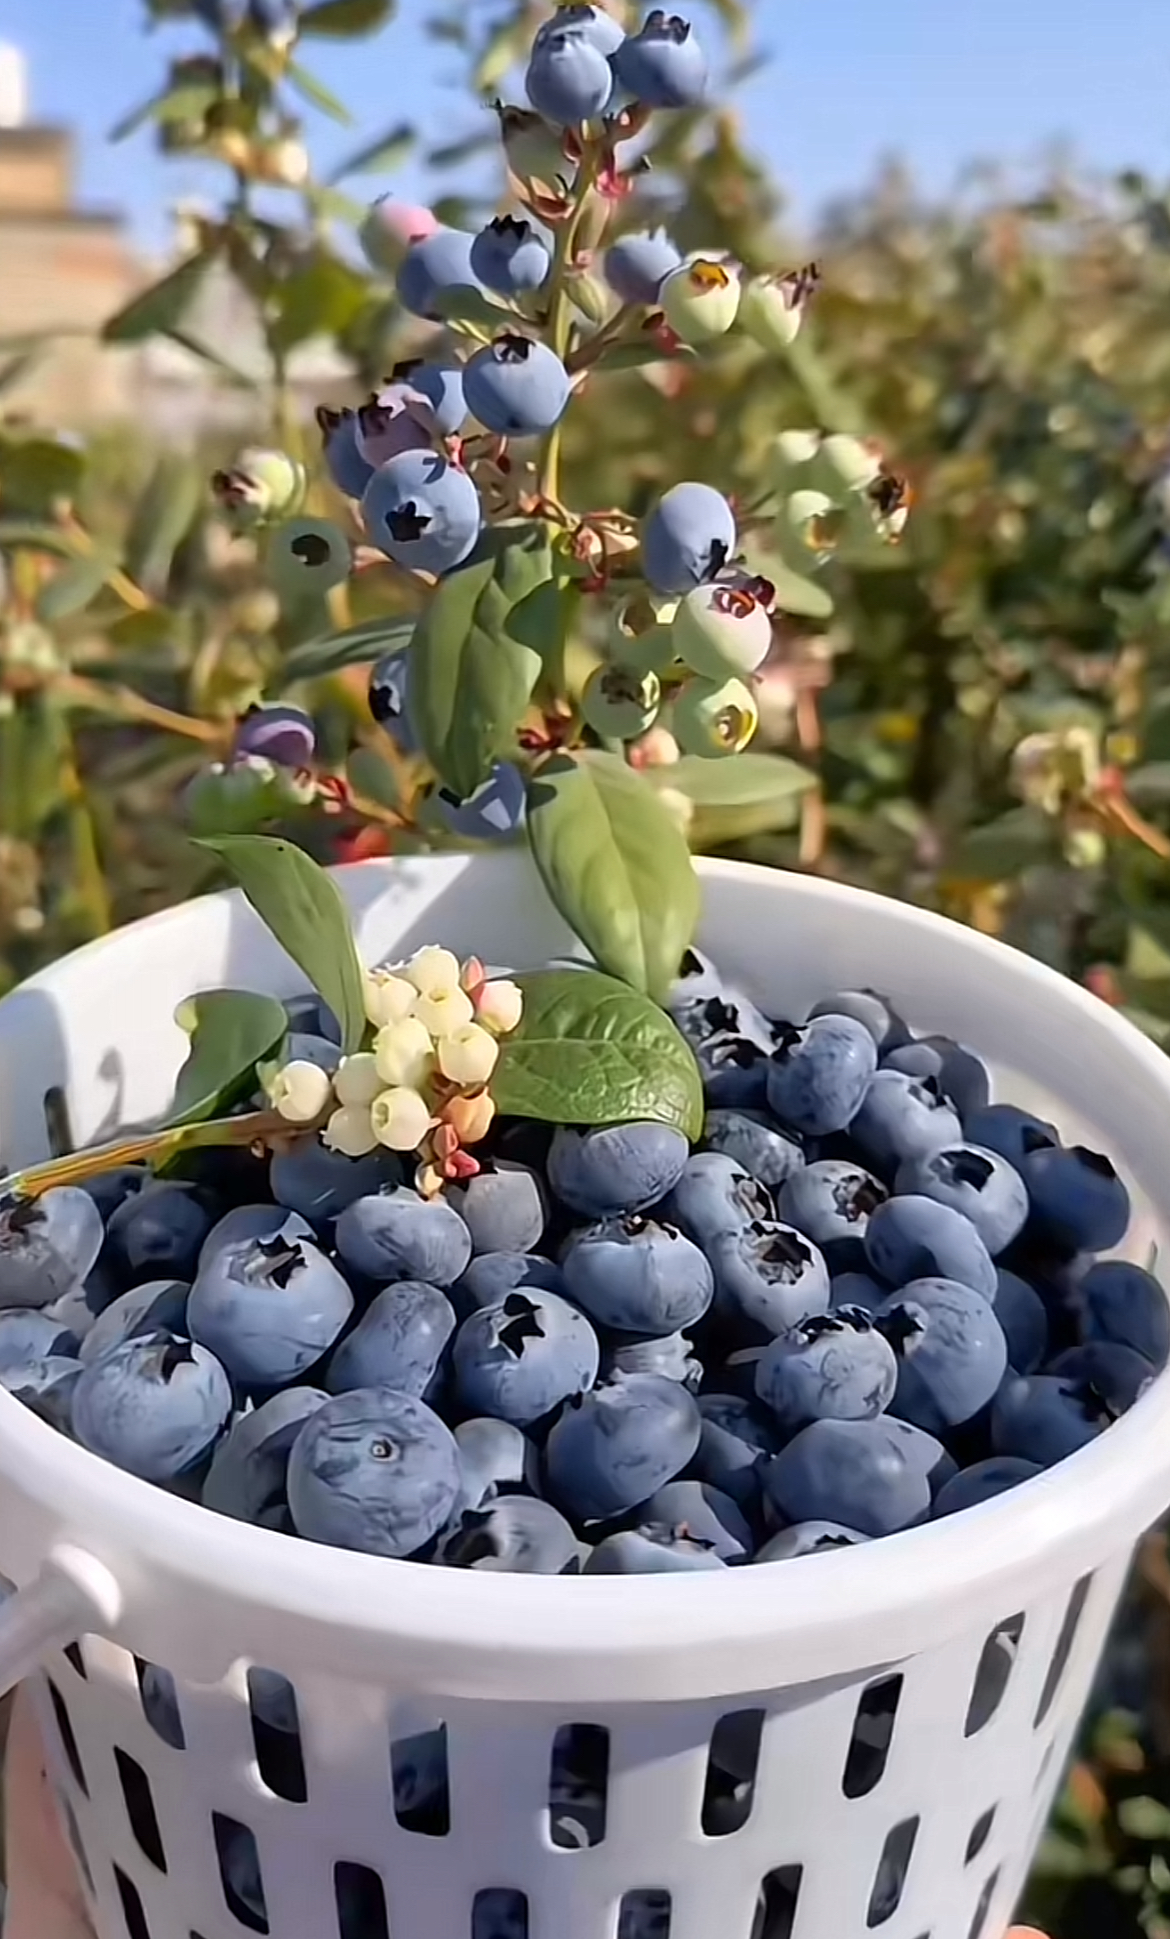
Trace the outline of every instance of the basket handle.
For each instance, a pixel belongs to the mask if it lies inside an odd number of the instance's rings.
[[[68,1544],[53,1549],[34,1582],[10,1594],[0,1605],[0,1696],[6,1693],[37,1667],[48,1653],[77,1641],[85,1633],[108,1630],[120,1620],[123,1600],[119,1587],[105,1566],[85,1552]]]

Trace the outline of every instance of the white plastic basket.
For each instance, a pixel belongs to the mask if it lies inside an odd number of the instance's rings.
[[[1136,1538],[1170,1501],[1170,1378],[1161,1378],[1119,1425],[1059,1469],[970,1513],[866,1547],[721,1575],[563,1579],[443,1571],[323,1549],[215,1517],[99,1463],[0,1393],[0,1569],[20,1591],[0,1613],[0,1687],[43,1663],[37,1682],[63,1815],[86,1875],[99,1939],[236,1939],[248,1929],[290,1939],[526,1939],[920,1939],[994,1939],[1006,1926],[1052,1800]],[[812,880],[706,861],[703,942],[781,1014],[859,982],[888,991],[919,1028],[948,1030],[988,1056],[1007,1091],[1113,1153],[1135,1188],[1131,1253],[1144,1261],[1170,1222],[1170,1062],[1112,1012],[1044,967],[969,931],[893,902]],[[7,1167],[45,1155],[45,1092],[63,1086],[75,1137],[84,1141],[162,1108],[184,1047],[172,1011],[191,990],[223,983],[294,993],[298,974],[236,896],[215,896],[162,915],[68,958],[0,1004],[0,1153]],[[340,872],[370,961],[433,941],[523,967],[565,950],[568,938],[523,859],[508,856],[379,862]],[[549,1833],[549,1755],[558,1730],[583,1723],[608,1733],[605,1838],[584,1850],[559,1849]],[[247,1693],[248,1664],[280,1671],[296,1689],[307,1801],[274,1796],[259,1772]],[[709,1744],[719,1718],[763,1712],[749,1812],[730,1836],[703,1830]],[[390,1745],[445,1724],[450,1831],[425,1836],[395,1817]],[[241,1922],[224,1899],[216,1837],[227,1824],[255,1837],[268,1924]],[[174,1676],[184,1747],[158,1737],[142,1709],[137,1661],[165,1667]],[[367,1916],[340,1929],[336,1866],[361,1867]]]

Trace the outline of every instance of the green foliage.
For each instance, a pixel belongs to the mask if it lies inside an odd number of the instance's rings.
[[[225,1115],[255,1088],[257,1066],[275,1050],[287,1032],[287,1018],[282,1004],[275,998],[258,993],[230,990],[212,990],[195,996],[182,1006],[179,1021],[190,1034],[191,1048],[178,1076],[168,1123],[193,1123]]]

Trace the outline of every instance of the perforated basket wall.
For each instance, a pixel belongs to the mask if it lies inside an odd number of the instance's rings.
[[[54,1784],[103,1939],[576,1939],[1000,1939],[1050,1807],[1137,1536],[1170,1499],[1170,1398],[1163,1378],[1103,1440],[1054,1472],[979,1511],[864,1548],[720,1576],[570,1580],[487,1577],[342,1555],[221,1520],[102,1466],[0,1394],[0,1572],[22,1587],[63,1542],[87,1551],[118,1587],[105,1632],[52,1651],[37,1680]],[[1165,1235],[1170,1064],[1110,1013],[1041,968],[936,919],[841,888],[705,864],[706,940],[778,1011],[797,1012],[827,989],[865,983],[888,988],[920,1028],[945,1028],[986,1051],[1016,1097],[1093,1136],[1132,1173],[1136,1211],[1129,1249],[1142,1260]],[[223,981],[292,992],[296,974],[235,901],[214,897],[82,953],[0,1006],[0,1152],[7,1164],[36,1155],[45,1092],[62,1093],[77,1136],[160,1107],[180,1052],[170,1014],[189,989]],[[370,959],[433,940],[526,966],[566,946],[522,861],[453,859],[345,873]],[[260,1669],[287,1679],[280,1731]]]

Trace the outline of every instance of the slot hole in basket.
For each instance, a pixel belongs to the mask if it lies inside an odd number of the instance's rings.
[[[64,1791],[58,1789],[55,1794],[66,1828],[68,1839],[74,1856],[86,1885],[92,1895],[95,1891],[93,1874],[81,1836],[80,1830],[72,1804]]]
[[[997,1809],[993,1807],[982,1815],[975,1824],[969,1837],[964,1860],[965,1865],[971,1865],[984,1849],[992,1831]]]
[[[638,1889],[625,1893],[620,1904],[616,1939],[669,1939],[671,1925],[672,1903],[670,1892],[659,1889]]]
[[[63,1653],[67,1661],[79,1677],[86,1681],[88,1674],[86,1666],[79,1643],[71,1643],[65,1647]]]
[[[569,1724],[558,1729],[552,1746],[549,1782],[549,1835],[553,1845],[566,1851],[593,1848],[605,1841],[609,1766],[609,1731],[592,1724]]]
[[[89,1797],[89,1789],[69,1713],[61,1693],[51,1679],[46,1677],[47,1684],[57,1729],[65,1756],[74,1779],[83,1794]]]
[[[42,1103],[43,1118],[51,1157],[60,1158],[76,1151],[66,1093],[62,1086],[50,1086],[43,1092]]]
[[[985,1641],[975,1676],[964,1727],[964,1738],[971,1738],[987,1726],[1000,1708],[1011,1678],[1025,1624],[1025,1617],[1021,1612],[995,1627]]]
[[[902,1674],[894,1674],[872,1683],[863,1690],[859,1700],[843,1778],[843,1790],[846,1797],[854,1799],[866,1796],[876,1787],[885,1772],[904,1683]]]
[[[135,1884],[119,1867],[114,1866],[113,1870],[122,1910],[123,1919],[130,1939],[152,1939],[141,1900]]]
[[[450,1833],[450,1807],[447,1726],[442,1724],[431,1729],[391,1741],[391,1775],[395,1816],[401,1828],[419,1835],[437,1837]]]
[[[380,1873],[370,1868],[356,1863],[340,1862],[333,1868],[339,1939],[390,1939],[384,1886]]]
[[[989,1913],[992,1899],[998,1884],[1000,1875],[998,1867],[987,1879],[978,1901],[968,1935],[968,1939],[981,1939]]]
[[[246,1672],[253,1739],[260,1775],[267,1788],[276,1796],[293,1803],[306,1803],[308,1795],[296,1693],[288,1679],[274,1671],[253,1667]]]
[[[166,1873],[167,1865],[149,1781],[145,1771],[131,1756],[115,1746],[114,1754],[131,1829],[142,1852],[160,1872]]]
[[[762,1878],[749,1939],[792,1939],[803,1876],[802,1866],[788,1866],[772,1870]]]
[[[528,1939],[529,1929],[527,1896],[523,1893],[512,1888],[490,1888],[477,1893],[472,1907],[471,1939]]]
[[[139,1658],[134,1658],[144,1717],[156,1735],[172,1748],[182,1751],[187,1748],[175,1680],[168,1670]]]
[[[1046,1677],[1034,1720],[1034,1727],[1039,1728],[1047,1716],[1060,1686],[1083,1615],[1093,1578],[1091,1574],[1085,1576],[1076,1584],[1069,1601]]]
[[[752,1810],[765,1716],[763,1709],[756,1708],[723,1714],[717,1721],[711,1735],[701,1814],[701,1828],[706,1835],[713,1837],[727,1836],[739,1831],[747,1822]]]
[[[919,1819],[915,1817],[901,1822],[888,1834],[878,1865],[865,1922],[870,1930],[885,1924],[897,1911],[901,1901],[919,1827]]]
[[[251,1931],[262,1934],[270,1932],[257,1844],[253,1833],[242,1823],[218,1813],[212,1813],[212,1825],[224,1899],[228,1910],[237,1921]]]

